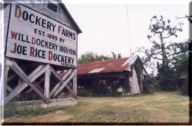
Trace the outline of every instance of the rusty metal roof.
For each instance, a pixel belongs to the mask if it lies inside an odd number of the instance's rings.
[[[88,63],[83,64],[79,64],[78,67],[78,71],[77,69],[78,75],[82,75],[98,73],[103,73],[116,72],[131,71],[131,66],[135,63],[137,59],[140,59],[139,56],[132,56],[130,57],[128,59],[128,57],[117,59],[113,59],[101,61],[96,61]],[[68,70],[63,70],[65,71],[61,71],[57,74],[60,76],[61,76],[61,77],[65,75]],[[144,72],[147,76],[149,76],[147,72],[143,66]]]
[[[78,65],[78,75],[88,74],[99,73],[115,72],[127,71],[129,70],[128,68],[129,66],[128,57],[124,57],[126,58],[114,59],[107,60],[101,61],[97,61],[89,63],[83,64]]]

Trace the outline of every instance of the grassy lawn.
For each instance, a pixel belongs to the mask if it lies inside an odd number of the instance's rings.
[[[132,96],[122,97],[79,97],[79,101],[78,104],[72,106],[64,107],[36,108],[38,107],[19,108],[21,109],[16,108],[12,111],[13,115],[12,117],[6,117],[5,122],[46,122],[44,123],[53,122],[118,122],[139,123],[143,123],[147,122],[152,123],[185,123],[189,122],[189,98],[186,96],[178,95],[175,91],[174,93],[164,92],[158,92],[153,94]]]

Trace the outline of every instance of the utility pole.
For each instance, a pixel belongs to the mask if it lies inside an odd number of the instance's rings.
[[[128,40],[130,40],[129,43],[130,47],[128,48],[130,49],[129,52],[130,57],[132,54],[132,46],[131,37],[130,28],[129,21],[128,8],[126,3],[125,8],[127,21],[127,24],[128,28],[127,26],[128,30],[127,28],[128,32]]]

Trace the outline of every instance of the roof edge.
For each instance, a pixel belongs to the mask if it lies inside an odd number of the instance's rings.
[[[67,8],[62,1],[61,3],[60,3],[63,8],[66,12],[69,17],[70,18],[77,29],[78,34],[82,33],[82,31],[75,21],[74,19],[69,12]]]
[[[79,74],[80,76],[87,75],[102,74],[110,73],[114,73],[125,72],[131,72],[128,70],[124,70],[120,71],[110,71],[104,72],[92,73]],[[77,72],[77,74],[78,74],[78,73]]]
[[[93,63],[98,62],[104,62],[114,60],[119,60],[117,59],[110,59],[106,60],[99,60],[91,62],[80,64],[77,65],[84,65]],[[130,57],[122,57],[124,58],[119,58],[121,59],[125,59]]]

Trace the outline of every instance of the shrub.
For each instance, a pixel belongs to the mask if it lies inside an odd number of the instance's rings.
[[[187,80],[184,80],[184,82],[180,89],[181,94],[184,95],[189,95],[189,85]]]
[[[142,83],[143,83],[143,92],[146,93],[153,93],[156,87],[157,88],[158,87],[157,84],[156,80],[148,77],[144,79]]]

